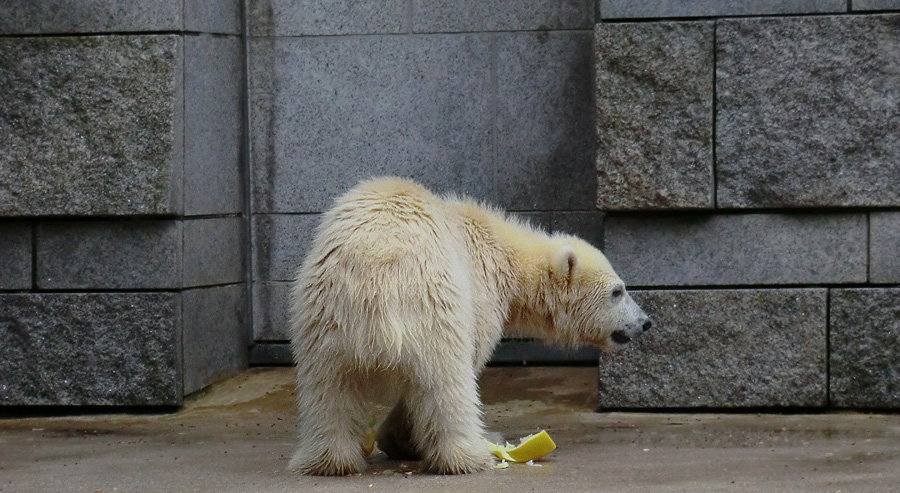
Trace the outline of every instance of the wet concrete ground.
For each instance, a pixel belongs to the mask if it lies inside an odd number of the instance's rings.
[[[257,369],[218,385],[188,401],[181,412],[163,415],[98,415],[73,417],[0,419],[0,492],[64,491],[109,492],[207,491],[240,492],[355,491],[575,491],[739,491],[784,491],[845,492],[900,491],[900,416],[853,414],[786,415],[596,413],[596,368],[489,368],[482,381],[487,427],[511,440],[546,428],[559,447],[537,466],[518,465],[467,476],[445,477],[418,473],[416,462],[391,462],[377,452],[370,460],[370,468],[360,475],[336,478],[297,477],[284,471],[294,443],[291,369]]]

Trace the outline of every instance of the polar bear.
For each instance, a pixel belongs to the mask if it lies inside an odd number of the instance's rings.
[[[477,378],[505,330],[508,335],[540,338],[563,347],[590,344],[607,349],[617,349],[651,327],[649,317],[637,306],[602,253],[577,237],[559,234],[548,235],[496,210],[462,199],[436,196],[419,185],[397,178],[382,178],[363,182],[336,200],[333,208],[324,214],[291,292],[291,342],[297,370],[300,443],[289,464],[289,470],[312,475],[346,475],[364,469],[367,433],[371,433],[369,398],[375,394],[394,396],[395,406],[377,432],[377,445],[392,458],[421,459],[426,471],[448,474],[469,473],[489,468],[493,462],[484,441]]]

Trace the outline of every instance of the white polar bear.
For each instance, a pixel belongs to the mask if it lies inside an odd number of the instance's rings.
[[[397,404],[377,432],[377,445],[391,457],[422,459],[425,470],[446,474],[468,473],[488,468],[493,462],[484,441],[477,378],[503,334],[538,338],[564,346],[590,344],[607,349],[617,349],[650,327],[649,317],[636,305],[602,253],[577,237],[548,235],[502,213],[465,200],[438,197],[414,183],[395,178],[365,181],[338,199],[332,209],[325,213],[291,293],[291,338],[297,369],[300,444],[289,465],[289,470],[316,475],[347,475],[365,468],[364,443],[370,428],[368,395],[390,392]]]

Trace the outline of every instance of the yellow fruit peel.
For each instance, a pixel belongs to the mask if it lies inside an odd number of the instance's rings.
[[[364,440],[361,444],[361,449],[364,457],[368,457],[374,450],[376,438],[375,430],[370,428]]]
[[[540,459],[552,451],[556,449],[556,445],[545,430],[541,432],[524,437],[520,441],[519,445],[512,445],[507,442],[505,445],[499,445],[494,443],[488,442],[488,447],[491,453],[499,458],[509,462],[526,462]]]

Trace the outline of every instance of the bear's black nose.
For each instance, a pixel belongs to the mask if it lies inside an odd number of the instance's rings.
[[[652,324],[651,320],[648,319],[643,325],[642,327],[643,331],[647,331],[651,328]]]

